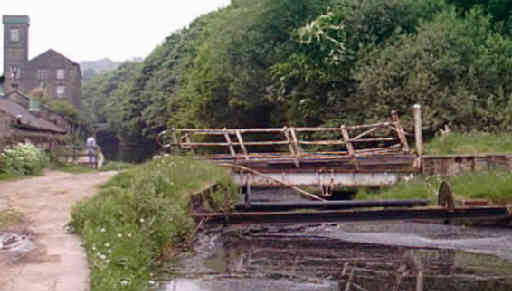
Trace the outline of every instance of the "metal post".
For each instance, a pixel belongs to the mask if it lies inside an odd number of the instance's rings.
[[[251,203],[251,196],[252,192],[251,185],[251,174],[249,173],[247,173],[247,178],[245,198],[245,203],[246,207],[250,207]]]
[[[413,107],[415,135],[416,148],[418,156],[422,157],[423,155],[423,150],[422,129],[422,116],[421,105],[417,104],[416,103]]]

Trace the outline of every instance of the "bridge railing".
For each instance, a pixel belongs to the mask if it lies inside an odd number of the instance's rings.
[[[335,128],[324,128],[292,127],[257,129],[170,129],[163,132],[159,135],[158,141],[163,148],[173,149],[192,150],[199,148],[225,148],[229,152],[229,156],[234,159],[241,158],[261,157],[267,155],[285,155],[295,157],[303,157],[320,154],[337,156],[344,155],[349,157],[389,153],[409,153],[410,149],[404,131],[397,113],[392,111],[391,117],[388,121],[365,125],[347,126],[343,125]],[[315,152],[306,152],[303,147],[315,146]],[[267,151],[255,151],[255,148],[263,148],[267,147]],[[322,147],[328,147],[331,151],[318,151]],[[265,135],[264,140],[258,140],[257,135]],[[281,148],[281,152],[271,152],[277,148]],[[283,152],[283,147],[288,149]],[[203,136],[211,136],[209,139]]]

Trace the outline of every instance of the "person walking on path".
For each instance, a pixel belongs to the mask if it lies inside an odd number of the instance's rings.
[[[86,143],[87,145],[88,154],[89,158],[89,163],[91,168],[96,168],[97,158],[96,160],[97,154],[97,146],[95,138],[91,136],[91,137],[88,138]]]

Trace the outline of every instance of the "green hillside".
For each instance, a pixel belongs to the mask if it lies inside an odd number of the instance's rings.
[[[393,108],[402,114],[406,128],[410,127],[410,105],[421,102],[424,109],[426,137],[431,136],[445,125],[460,131],[476,130],[489,132],[507,130],[512,127],[512,38],[512,2],[500,0],[388,0],[233,0],[231,5],[198,18],[186,28],[173,33],[140,64],[121,67],[115,71],[97,76],[85,85],[84,94],[93,121],[109,122],[122,138],[134,143],[152,143],[156,134],[166,127],[264,127],[290,125],[306,125],[311,126],[365,123],[384,119]],[[86,89],[89,84],[102,84],[102,90]]]

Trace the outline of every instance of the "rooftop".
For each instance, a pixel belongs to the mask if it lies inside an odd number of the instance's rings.
[[[21,125],[25,127],[39,130],[48,131],[63,134],[67,132],[63,129],[58,127],[52,123],[46,120],[39,118],[35,116],[29,111],[20,105],[6,98],[0,98],[0,110],[3,111],[9,115],[14,118],[20,118]]]
[[[28,15],[3,15],[3,24],[30,24],[30,19]]]

